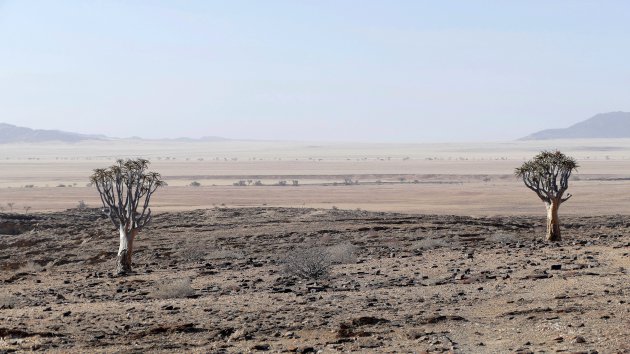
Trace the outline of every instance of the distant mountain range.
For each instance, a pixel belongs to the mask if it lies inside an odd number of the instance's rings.
[[[4,123],[0,123],[0,144],[13,143],[30,143],[53,142],[57,142],[74,143],[82,141],[95,140],[107,141],[118,140],[146,140],[138,137],[133,137],[124,139],[108,137],[104,135],[95,135],[83,134],[54,130],[47,130],[26,128]],[[179,141],[189,142],[202,141],[225,141],[230,140],[225,138],[209,136],[196,139],[188,138],[166,139],[160,139],[158,140]]]
[[[598,114],[591,118],[573,125],[567,128],[559,129],[550,129],[539,131],[518,140],[537,140],[560,139],[579,139],[602,138],[630,138],[630,112],[611,112],[607,113]]]
[[[108,138],[101,135],[89,135],[67,132],[56,130],[46,130],[26,128],[4,123],[0,123],[0,143],[33,142],[39,142],[56,141],[72,143],[87,140],[104,140]]]
[[[579,139],[600,138],[630,138],[630,112],[611,112],[598,114],[591,118],[573,125],[567,128],[543,130],[524,137],[518,140]],[[139,137],[122,138],[114,138],[103,135],[96,135],[82,134],[57,130],[47,130],[26,128],[0,122],[0,144],[13,143],[24,143],[57,142],[73,143],[91,140],[111,141],[116,140],[155,140],[189,142],[227,141],[231,139],[213,136],[209,136],[196,139],[186,137],[171,139],[143,139]]]

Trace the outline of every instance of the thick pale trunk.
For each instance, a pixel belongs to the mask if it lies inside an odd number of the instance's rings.
[[[133,250],[133,242],[138,230],[132,229],[128,233],[124,225],[121,225],[119,230],[120,236],[120,242],[117,259],[116,270],[116,275],[123,275],[131,272],[132,269],[131,262]]]
[[[547,230],[546,241],[561,241],[560,224],[559,226],[558,210],[560,205],[560,201],[553,201],[550,203],[546,203],[547,211]]]

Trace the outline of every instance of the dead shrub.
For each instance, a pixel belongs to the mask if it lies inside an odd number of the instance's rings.
[[[191,278],[183,278],[181,279],[175,279],[167,280],[157,285],[156,289],[152,293],[152,297],[160,299],[181,298],[185,298],[194,295],[194,290],[191,286]]]
[[[329,270],[333,263],[331,255],[327,247],[299,247],[289,252],[289,253],[284,259],[284,269],[287,274],[290,275],[305,279],[319,279],[326,278],[329,274]]]
[[[327,251],[329,255],[331,263],[336,264],[352,264],[357,262],[357,255],[360,247],[350,244],[352,243],[343,243],[328,247]]]

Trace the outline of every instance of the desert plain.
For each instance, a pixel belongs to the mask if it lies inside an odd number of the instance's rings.
[[[630,139],[611,139],[453,144],[373,144],[357,143],[121,141],[62,144],[9,144],[0,146],[0,352],[440,352],[473,353],[630,353]],[[118,239],[114,226],[102,215],[96,188],[87,185],[91,171],[127,157],[146,157],[169,184],[153,197],[154,222],[139,234],[133,260],[135,272],[127,277],[113,276]],[[513,175],[513,170],[542,149],[558,149],[577,159],[581,167],[571,178],[569,192],[574,196],[560,208],[562,242],[544,242],[545,216],[544,204]],[[333,258],[326,275],[318,279],[300,279],[290,270],[297,254],[313,248]],[[87,207],[77,208],[81,200]]]

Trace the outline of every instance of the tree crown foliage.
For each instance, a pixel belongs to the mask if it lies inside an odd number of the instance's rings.
[[[90,179],[91,183],[95,185],[100,195],[103,206],[115,226],[124,226],[128,230],[141,228],[151,221],[151,211],[149,204],[152,195],[158,188],[166,185],[159,173],[147,171],[150,161],[139,158],[137,159],[117,160],[115,164],[106,169],[95,169]]]
[[[568,188],[568,180],[572,172],[579,167],[575,159],[567,156],[557,150],[555,151],[543,151],[530,160],[526,162],[521,166],[515,169],[515,175],[523,179],[526,186],[535,192],[543,201],[548,202],[558,199],[563,202],[569,199],[571,195],[564,198],[561,197]]]

